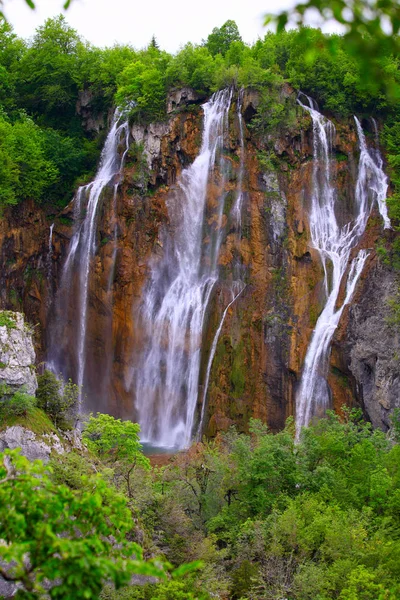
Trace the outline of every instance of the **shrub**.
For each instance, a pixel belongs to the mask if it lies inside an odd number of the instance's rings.
[[[36,395],[38,405],[51,419],[56,426],[61,429],[71,429],[77,417],[79,398],[79,387],[70,379],[65,383],[61,375],[57,378],[55,374],[47,370],[43,374],[38,377],[38,387]]]
[[[5,397],[1,406],[0,414],[2,418],[5,418],[17,416],[26,416],[36,405],[36,399],[35,397],[25,393],[22,391],[18,391],[10,397]]]

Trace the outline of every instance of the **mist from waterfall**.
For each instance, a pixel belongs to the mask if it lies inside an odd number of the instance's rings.
[[[334,125],[318,111],[316,103],[310,98],[302,94],[306,98],[309,105],[305,105],[298,98],[298,103],[311,115],[313,126],[313,168],[310,222],[311,244],[319,253],[324,272],[325,306],[317,321],[306,355],[300,385],[296,399],[296,430],[298,438],[302,427],[307,426],[313,416],[321,414],[329,406],[330,392],[327,380],[328,373],[330,344],[344,308],[351,298],[367,258],[367,252],[363,249],[350,261],[351,252],[364,232],[372,206],[376,200],[386,228],[390,226],[385,201],[388,184],[387,178],[382,169],[382,161],[378,151],[370,152],[366,144],[365,137],[358,119],[355,117],[359,141],[360,153],[352,219],[344,224],[338,224],[338,201],[331,170],[332,164],[332,147],[335,135]],[[338,306],[339,292],[347,272],[346,294],[343,302]]]

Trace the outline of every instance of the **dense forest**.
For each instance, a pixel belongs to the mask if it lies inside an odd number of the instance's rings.
[[[297,435],[292,417],[281,432],[273,433],[261,421],[252,418],[247,434],[234,427],[210,440],[204,439],[174,456],[144,456],[137,424],[102,414],[78,416],[79,390],[72,381],[61,382],[47,370],[40,376],[36,396],[1,389],[0,429],[23,424],[42,440],[47,436],[69,436],[80,420],[83,445],[51,458],[49,464],[30,462],[13,449],[0,454],[0,575],[7,581],[21,584],[14,598],[125,600],[397,600],[400,596],[400,413],[394,410],[388,433],[373,429],[360,410],[343,408],[340,416],[332,412]],[[48,216],[58,215],[72,199],[77,186],[92,181],[115,107],[133,123],[144,124],[167,120],[168,94],[178,88],[191,87],[200,103],[214,92],[228,87],[257,89],[261,104],[248,121],[249,131],[268,148],[258,160],[275,165],[275,133],[296,129],[299,109],[292,97],[281,95],[284,87],[309,94],[333,122],[373,116],[378,122],[380,142],[391,185],[388,207],[395,232],[400,226],[400,93],[399,57],[385,51],[379,56],[380,79],[365,77],[365,65],[338,34],[326,35],[311,27],[268,34],[251,46],[244,43],[233,20],[213,30],[200,46],[188,43],[174,56],[162,50],[154,37],[144,50],[122,45],[100,49],[88,43],[61,16],[47,21],[28,42],[17,37],[7,22],[0,20],[0,214],[30,200],[42,206]],[[400,270],[400,238],[393,234],[383,236],[377,250],[380,260],[391,269]],[[398,336],[400,296],[393,299],[392,316]],[[12,313],[0,313],[0,327],[14,328]],[[133,147],[129,160],[136,160]]]
[[[249,435],[240,434],[233,428],[213,441],[199,442],[158,467],[141,453],[137,425],[105,415],[92,416],[84,426],[83,439],[89,450],[76,450],[52,459],[46,468],[37,461],[30,463],[15,451],[7,451],[0,466],[0,519],[8,545],[1,550],[3,559],[15,566],[1,573],[24,584],[16,598],[45,598],[46,580],[55,582],[49,593],[52,598],[94,598],[102,600],[203,600],[220,599],[275,600],[396,600],[400,594],[400,424],[398,412],[394,414],[391,432],[388,436],[362,420],[360,411],[345,410],[340,418],[333,413],[303,431],[299,444],[294,442],[294,420],[289,419],[283,432],[273,435],[260,421],[252,420]],[[40,435],[57,431],[50,415],[58,414],[58,427],[65,431],[71,426],[71,410],[74,388],[68,387],[69,404],[64,399],[55,376],[48,372],[39,378],[37,399],[21,394],[3,408],[2,419],[11,424],[23,423]],[[141,574],[134,582],[129,585],[131,573]],[[24,562],[25,552],[29,552],[33,563]]]

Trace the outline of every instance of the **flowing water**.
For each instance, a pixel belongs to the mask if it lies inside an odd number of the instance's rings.
[[[88,310],[88,298],[92,261],[97,249],[97,229],[99,210],[104,190],[109,186],[114,186],[114,205],[116,200],[116,194],[122,171],[124,158],[129,147],[129,128],[127,122],[119,123],[121,117],[120,112],[116,111],[101,155],[99,167],[94,180],[87,185],[80,187],[75,195],[73,212],[75,227],[64,266],[57,301],[59,306],[57,311],[58,321],[54,328],[47,364],[56,373],[62,373],[69,377],[72,373],[65,373],[64,350],[62,341],[69,318],[73,320],[77,335],[74,345],[74,355],[73,360],[76,370],[76,380],[82,392],[85,382],[86,340]],[[74,315],[69,315],[70,294],[73,287],[74,273],[78,273],[77,308]],[[121,158],[118,150],[122,140],[125,144],[125,150]]]
[[[309,347],[307,351],[298,393],[296,399],[296,428],[298,437],[303,426],[307,426],[313,416],[321,413],[329,406],[330,392],[327,381],[330,343],[345,305],[349,302],[353,293],[367,257],[367,252],[362,249],[349,265],[351,252],[363,233],[373,204],[376,200],[386,228],[390,226],[385,201],[388,184],[386,176],[382,169],[382,159],[369,151],[359,120],[355,117],[359,141],[360,155],[352,219],[345,223],[339,223],[337,196],[331,172],[332,162],[331,154],[335,131],[333,124],[321,114],[313,100],[304,95],[308,102],[308,106],[298,100],[299,104],[311,115],[313,126],[313,174],[311,204],[309,219],[312,246],[319,252],[324,271],[324,284],[326,299],[324,308],[317,321]],[[345,298],[341,305],[337,305],[340,288],[348,270]]]
[[[224,90],[216,93],[203,107],[204,113],[202,144],[199,154],[191,166],[183,171],[174,192],[169,195],[167,203],[171,228],[164,235],[163,241],[164,255],[159,261],[153,263],[141,310],[141,321],[144,325],[144,342],[135,375],[135,390],[136,406],[143,441],[156,446],[182,448],[190,443],[193,433],[198,394],[202,341],[208,305],[218,278],[218,258],[221,244],[225,233],[224,210],[227,193],[225,185],[229,163],[223,153],[228,131],[228,114],[232,97],[232,90]],[[213,190],[211,197],[207,196],[210,183]]]
[[[52,223],[49,230],[49,236],[48,249],[46,261],[47,273],[47,277],[49,284],[51,290],[52,274],[52,266],[53,244],[53,235],[54,223]],[[52,295],[50,292],[48,297],[50,302],[50,300]]]

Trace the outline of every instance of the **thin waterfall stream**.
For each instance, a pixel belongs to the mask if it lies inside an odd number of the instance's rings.
[[[302,427],[307,426],[313,416],[320,414],[329,406],[330,392],[327,381],[330,344],[344,308],[351,298],[367,258],[367,252],[362,249],[349,265],[351,252],[364,232],[373,205],[376,200],[385,228],[390,227],[385,200],[388,186],[387,178],[382,169],[382,161],[377,150],[374,155],[369,150],[359,121],[355,116],[360,152],[357,181],[355,186],[354,213],[351,220],[344,224],[339,224],[337,195],[332,176],[332,148],[335,135],[334,125],[318,111],[316,103],[310,97],[300,94],[306,98],[309,105],[303,104],[298,98],[298,103],[311,115],[313,126],[313,146],[314,158],[310,216],[311,245],[319,252],[324,272],[324,286],[326,297],[326,303],[317,321],[306,355],[300,384],[296,399],[296,430],[298,438]],[[347,272],[346,294],[341,306],[337,308],[337,303],[341,285]]]
[[[52,280],[52,265],[53,243],[53,237],[54,221],[50,226],[49,231],[48,252],[47,251],[46,263],[47,277],[49,282],[53,281]],[[52,293],[50,292],[48,296],[48,300],[47,301],[48,305],[49,305],[51,301]]]

